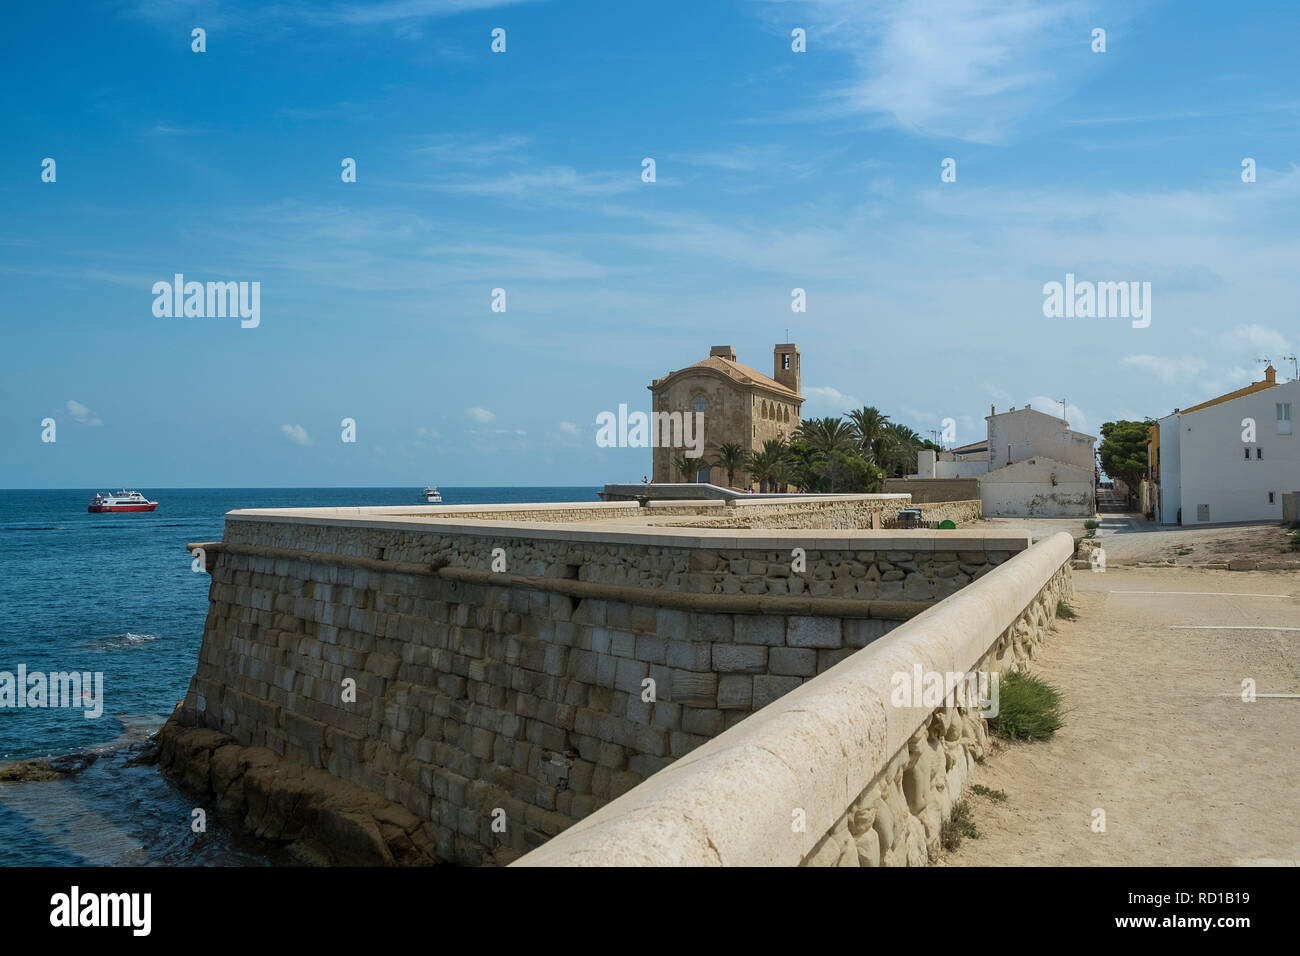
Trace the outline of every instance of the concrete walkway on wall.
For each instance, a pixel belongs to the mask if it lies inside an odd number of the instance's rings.
[[[1008,794],[1004,803],[967,793],[980,834],[943,859],[944,865],[1300,865],[1300,657],[1300,575],[1276,572],[1112,568],[1103,573],[1075,573],[1077,621],[1063,621],[1030,670],[1061,688],[1067,714],[1062,728],[1050,742],[1012,744],[977,767],[972,781]],[[1257,694],[1297,695],[1241,701],[1243,678],[1254,678]],[[1096,808],[1106,811],[1106,833],[1091,830]]]

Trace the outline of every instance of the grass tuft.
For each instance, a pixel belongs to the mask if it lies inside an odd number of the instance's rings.
[[[1094,530],[1099,528],[1099,521],[1095,519],[1089,519],[1084,522],[1084,528],[1087,530]]]
[[[1056,617],[1062,619],[1072,620],[1076,618],[1077,614],[1074,610],[1064,599],[1059,599],[1056,610]]]
[[[998,699],[998,715],[989,719],[990,730],[1004,739],[1030,741],[1050,739],[1062,724],[1062,717],[1059,692],[1050,684],[1025,672],[1013,672],[1000,680]]]
[[[972,792],[978,795],[986,797],[996,803],[1004,803],[1008,798],[1004,790],[995,790],[981,784],[974,784],[971,788]]]
[[[945,851],[951,852],[956,850],[961,844],[963,838],[978,839],[980,834],[971,817],[970,807],[965,800],[960,800],[953,806],[950,818],[942,824],[940,838],[941,845]]]

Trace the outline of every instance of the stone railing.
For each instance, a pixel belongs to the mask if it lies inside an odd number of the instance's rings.
[[[988,737],[979,710],[896,700],[900,674],[910,686],[912,674],[999,673],[1024,666],[1051,627],[1057,601],[1071,594],[1069,563],[1074,542],[1063,532],[1045,540],[709,741],[519,860],[515,865],[922,865],[938,850],[941,826],[962,791],[973,760],[981,758]]]

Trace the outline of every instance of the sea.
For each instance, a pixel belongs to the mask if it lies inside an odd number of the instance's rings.
[[[209,576],[193,571],[186,543],[221,539],[225,513],[234,509],[424,504],[420,488],[138,489],[160,507],[152,513],[92,514],[86,510],[93,493],[115,489],[13,490],[0,492],[0,678],[25,666],[27,674],[75,671],[103,674],[103,714],[88,718],[95,696],[84,699],[85,708],[0,708],[0,763],[42,757],[86,767],[48,780],[0,783],[0,865],[272,866],[292,863],[281,847],[247,835],[210,812],[197,828],[194,798],[181,792],[151,764],[139,762],[147,741],[183,697],[194,672],[207,610]],[[598,501],[597,487],[440,487],[444,504]]]

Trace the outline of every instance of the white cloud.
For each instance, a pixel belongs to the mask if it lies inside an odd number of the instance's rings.
[[[843,51],[854,61],[854,76],[830,94],[835,111],[873,113],[907,130],[924,134],[982,142],[996,141],[1010,127],[1087,76],[1086,71],[1067,66],[1066,50],[1088,50],[1091,22],[1079,20],[1080,8],[1072,4],[1034,0],[937,0],[923,4],[908,0],[812,0],[799,6],[807,24],[810,51],[819,47]],[[784,3],[770,19],[790,19]],[[1105,21],[1113,34],[1119,15],[1114,12]]]
[[[1067,401],[1064,417],[1069,424],[1071,429],[1088,433],[1089,425],[1088,418],[1078,406]],[[1060,401],[1047,396],[1038,395],[1032,398],[1027,404],[1037,410],[1058,417],[1062,417],[1062,406]]]
[[[332,22],[356,25],[396,22],[414,19],[446,16],[454,14],[514,5],[527,0],[389,0],[389,2],[371,3],[344,3],[325,8],[312,3],[300,8],[303,16],[317,22]]]
[[[559,425],[560,430],[569,435],[577,436],[579,432],[578,426],[574,422],[561,421]]]
[[[1267,356],[1271,358],[1275,367],[1279,365],[1281,358],[1284,354],[1294,354],[1286,336],[1281,333],[1257,324],[1236,326],[1224,336],[1228,344],[1232,344],[1240,347],[1242,343],[1248,343],[1260,352],[1260,358]]]
[[[512,135],[489,139],[471,140],[463,138],[443,137],[434,142],[415,150],[416,154],[429,155],[440,164],[455,163],[479,165],[500,159],[518,159],[520,150],[530,142],[528,136]]]
[[[865,405],[855,397],[843,393],[833,387],[803,386],[803,393],[806,400],[802,412],[802,418],[823,417],[829,415],[841,416],[846,412]],[[813,410],[822,414],[812,415]]]
[[[1123,356],[1120,363],[1135,369],[1166,384],[1177,384],[1191,381],[1200,377],[1209,366],[1205,360],[1192,356],[1173,356],[1142,354]]]
[[[534,168],[486,177],[465,176],[449,181],[409,185],[450,193],[501,198],[529,199],[550,203],[558,198],[608,196],[632,191],[642,187],[638,165],[621,172],[580,173],[571,167],[554,166]]]
[[[422,438],[438,439],[440,435],[439,431],[435,428],[422,426],[417,428],[417,434]]]
[[[66,411],[76,422],[90,426],[102,426],[102,419],[92,413],[88,407],[74,400],[68,400],[65,405]]]
[[[283,435],[291,442],[298,445],[308,445],[312,443],[311,440],[303,426],[284,424],[280,428]]]
[[[493,422],[496,417],[494,413],[484,408],[475,406],[465,409],[465,415],[470,420],[482,424],[487,424]]]

